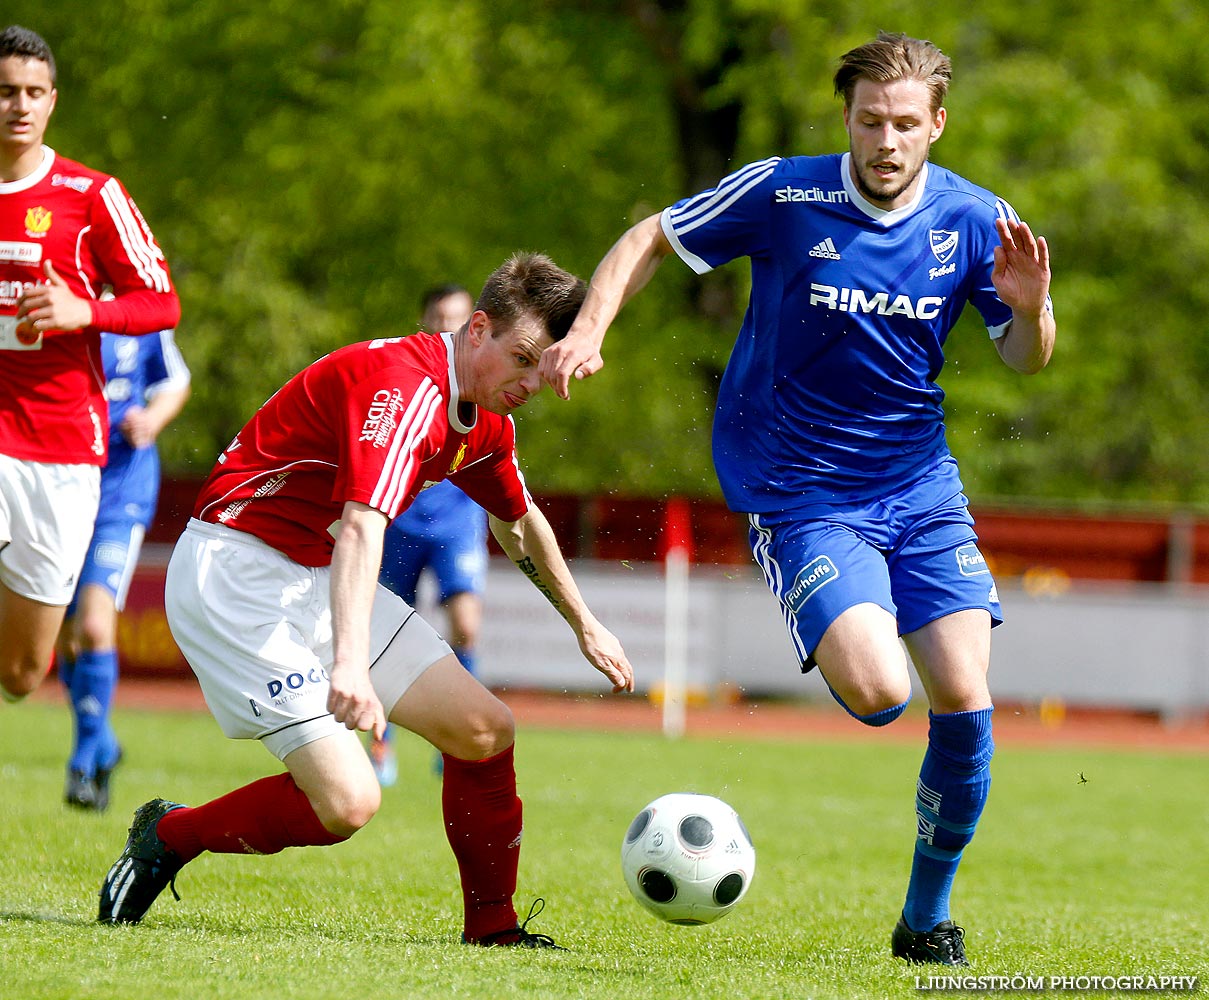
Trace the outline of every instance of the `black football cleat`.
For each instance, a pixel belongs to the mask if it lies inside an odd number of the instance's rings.
[[[86,776],[82,771],[68,769],[64,792],[64,800],[67,805],[84,810],[97,810],[97,787],[94,779]]]
[[[550,936],[526,931],[528,923],[545,908],[545,899],[539,898],[534,901],[524,922],[518,926],[489,934],[471,941],[463,937],[463,942],[483,947],[514,947],[536,949],[569,950],[556,944]]]
[[[105,811],[108,807],[110,800],[110,777],[121,763],[123,758],[123,752],[119,746],[116,758],[109,767],[97,767],[94,780],[95,788],[95,803],[93,808],[98,811]]]
[[[184,864],[177,855],[167,848],[156,832],[157,823],[166,814],[184,806],[161,799],[154,799],[136,809],[125,847],[105,877],[101,888],[98,922],[110,924],[134,924],[139,922],[164,888],[171,886],[174,897],[179,900],[174,884],[176,875]]]
[[[910,929],[901,915],[892,935],[891,945],[894,956],[916,964],[935,964],[953,966],[968,966],[964,946],[964,929],[949,920],[943,921],[927,932],[917,932]]]

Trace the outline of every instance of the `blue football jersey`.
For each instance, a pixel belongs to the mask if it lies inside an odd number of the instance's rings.
[[[410,506],[391,522],[390,528],[408,534],[435,540],[461,535],[469,535],[477,538],[485,532],[486,512],[465,493],[450,481],[442,481],[420,491]]]
[[[945,341],[967,302],[977,307],[992,338],[1004,335],[1012,312],[998,297],[991,282],[996,217],[1016,218],[1008,204],[942,167],[926,164],[913,203],[887,213],[864,199],[850,179],[847,153],[824,156],[767,159],[744,166],[710,190],[679,202],[662,212],[662,228],[678,254],[700,274],[743,255],[750,259],[752,288],[748,308],[720,387],[713,432],[714,461],[726,501],[736,511],[761,514],[839,500],[869,500],[909,482],[948,457],[939,377]]]
[[[167,330],[159,333],[139,336],[103,333],[101,348],[106,381],[105,389],[110,425],[107,463],[102,472],[102,508],[117,503],[148,505],[153,509],[159,486],[159,462],[156,446],[134,449],[120,432],[120,425],[131,405],[144,406],[158,392],[182,387],[190,382],[190,373],[174,340],[173,331]]]

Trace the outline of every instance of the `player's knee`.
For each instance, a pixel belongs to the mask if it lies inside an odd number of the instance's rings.
[[[100,614],[89,614],[81,617],[78,621],[76,632],[79,649],[83,652],[103,652],[113,648],[115,643],[115,623],[111,618]]]
[[[15,691],[11,691],[5,683],[0,680],[0,699],[9,704],[14,704],[23,700],[29,692],[19,693]]]
[[[902,714],[910,700],[911,694],[909,683],[886,682],[850,689],[842,694],[829,686],[833,698],[854,718],[866,725],[876,727],[887,725]]]
[[[467,717],[465,728],[458,741],[458,746],[453,755],[463,760],[481,760],[497,755],[512,745],[515,739],[515,723],[511,711],[504,703],[494,698],[478,708]]]
[[[311,803],[321,823],[333,835],[344,838],[350,837],[369,822],[381,806],[381,789],[376,780],[371,783],[363,782],[332,790],[321,803]]]
[[[0,687],[5,701],[16,702],[31,694],[37,687],[49,669],[49,663],[44,664],[39,660],[29,657],[21,657],[15,660],[6,661],[0,667]]]

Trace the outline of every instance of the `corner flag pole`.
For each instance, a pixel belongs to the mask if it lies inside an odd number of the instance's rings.
[[[670,498],[666,504],[664,529],[665,565],[665,669],[663,691],[663,732],[666,737],[675,739],[684,735],[686,727],[688,637],[688,593],[691,550],[691,525],[689,504],[683,498]]]

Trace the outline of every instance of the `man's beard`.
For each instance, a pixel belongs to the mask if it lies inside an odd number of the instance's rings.
[[[910,176],[905,179],[900,185],[883,193],[879,193],[872,190],[865,181],[863,173],[860,169],[855,172],[856,185],[861,194],[869,201],[875,203],[888,203],[899,197],[916,180],[928,158],[924,159]]]

